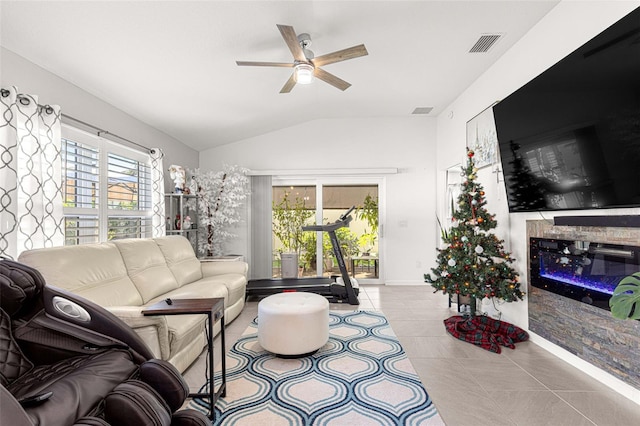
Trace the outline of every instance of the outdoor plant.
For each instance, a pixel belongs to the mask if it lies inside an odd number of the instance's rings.
[[[347,258],[355,256],[359,253],[358,238],[349,228],[340,228],[335,231],[343,256]],[[338,262],[333,252],[333,247],[331,243],[329,235],[327,233],[323,233],[323,249],[334,262]]]
[[[301,266],[303,267],[305,271],[313,270],[317,270],[317,260],[316,256],[317,252],[316,236],[316,232],[305,232],[302,238],[302,245],[300,261]]]
[[[317,256],[316,232],[306,232],[303,238],[303,244],[300,261],[305,268],[316,268]],[[349,228],[340,228],[335,231],[344,257],[351,257],[357,255],[359,250],[358,243],[358,238]],[[331,265],[337,261],[333,252],[333,247],[331,243],[329,235],[325,232],[323,236],[324,271],[330,271]]]
[[[198,236],[198,249],[208,257],[224,255],[223,247],[225,242],[236,236],[230,228],[241,221],[240,208],[250,193],[248,185],[249,181],[246,175],[247,170],[238,166],[231,166],[225,165],[222,171],[210,171],[204,172],[199,169],[193,170],[192,175],[197,187],[195,193],[199,211],[199,226],[201,230]]]
[[[282,243],[282,252],[296,253],[300,257],[301,251],[304,244],[303,238],[305,233],[302,229],[304,225],[308,224],[310,219],[314,216],[314,211],[305,208],[305,200],[299,197],[291,200],[289,192],[285,192],[281,201],[277,203],[273,202],[273,219],[272,223],[274,236]]]
[[[363,207],[358,209],[356,215],[357,219],[366,221],[368,228],[365,229],[365,233],[360,236],[357,243],[363,248],[363,252],[368,253],[374,246],[377,239],[379,222],[378,199],[373,197],[368,193],[363,202]]]

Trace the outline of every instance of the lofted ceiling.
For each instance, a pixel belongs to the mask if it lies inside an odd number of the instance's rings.
[[[197,150],[203,150],[318,119],[330,118],[387,117],[409,116],[415,108],[434,107],[426,116],[436,116],[556,5],[559,1],[398,1],[65,1],[4,1],[0,2],[2,46]],[[237,67],[235,60],[291,62],[292,57],[275,24],[292,25],[298,33],[310,33],[312,41],[311,49],[317,56],[364,43],[369,55],[328,65],[323,69],[353,84],[344,92],[318,80],[307,86],[296,85],[290,94],[278,93],[291,74],[291,68]],[[468,53],[483,34],[504,34],[487,53]]]

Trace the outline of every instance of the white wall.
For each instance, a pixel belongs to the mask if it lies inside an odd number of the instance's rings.
[[[61,112],[70,116],[128,139],[147,147],[158,147],[162,149],[165,155],[164,163],[166,167],[171,164],[179,164],[184,167],[195,168],[198,164],[198,153],[172,137],[138,120],[119,109],[103,101],[52,73],[36,65],[22,57],[4,48],[0,48],[0,79],[2,86],[16,86],[21,93],[26,93],[38,96],[40,104],[51,104],[60,105]],[[165,177],[165,189],[170,192],[172,186],[168,174]],[[76,125],[69,120],[70,125]],[[115,138],[115,142],[122,142]]]
[[[397,168],[399,173],[386,176],[386,210],[383,217],[385,258],[384,281],[388,284],[423,284],[423,275],[434,262],[436,238],[435,215],[435,153],[436,119],[427,117],[409,116],[394,118],[340,119],[322,119],[201,152],[200,163],[203,170],[220,170],[224,164],[237,164],[255,171],[267,170],[332,169]],[[247,254],[247,241],[244,235],[232,246],[242,254]]]
[[[553,9],[486,72],[454,101],[438,118],[437,135],[438,146],[437,167],[438,184],[437,188],[438,212],[443,211],[445,169],[455,163],[464,161],[466,132],[466,122],[496,101],[506,97],[637,7],[638,1],[563,1]],[[486,189],[488,210],[497,215],[498,227],[494,233],[506,241],[506,246],[517,260],[515,266],[520,274],[522,283],[527,283],[527,260],[526,219],[542,219],[539,213],[526,213],[508,214],[505,186],[501,175],[499,184],[490,166],[479,171],[478,180]],[[528,326],[528,313],[526,301],[501,306],[504,319],[524,327]],[[543,217],[552,221],[554,215],[589,214],[607,215],[620,214],[637,214],[640,209],[613,209],[603,211],[559,212],[545,213]]]

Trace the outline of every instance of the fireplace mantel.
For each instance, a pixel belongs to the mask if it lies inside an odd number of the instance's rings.
[[[640,391],[640,321],[614,319],[608,311],[531,286],[530,279],[528,283],[529,328],[532,332],[565,349],[580,358],[607,372]],[[544,220],[529,220],[527,224],[527,237],[565,239],[627,245],[640,245],[640,228],[579,226],[556,226]]]

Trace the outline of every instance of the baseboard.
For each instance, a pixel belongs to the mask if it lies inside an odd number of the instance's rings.
[[[629,399],[640,406],[640,390],[626,383],[607,372],[580,358],[561,347],[551,342],[529,330],[530,341],[536,344],[564,361],[577,368],[586,374],[602,383],[616,392]]]
[[[430,286],[430,284],[423,282],[412,280],[386,280],[384,284],[390,286]]]

